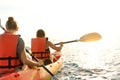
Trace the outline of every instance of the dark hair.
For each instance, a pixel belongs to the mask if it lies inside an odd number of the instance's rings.
[[[40,29],[39,29],[36,34],[36,37],[45,37],[45,34],[44,30]]]
[[[8,17],[8,21],[6,23],[6,28],[8,29],[12,29],[13,30],[17,29],[17,25],[16,20],[15,22],[13,17]]]

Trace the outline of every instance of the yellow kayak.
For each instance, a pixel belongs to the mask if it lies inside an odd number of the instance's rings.
[[[23,70],[21,71],[12,73],[4,76],[0,77],[0,80],[48,80],[52,77],[49,73],[49,72],[44,69],[43,67],[38,67],[40,68],[34,69]],[[50,72],[54,75],[59,71],[62,66],[64,62],[63,58],[61,55],[58,60],[53,63],[50,64],[45,66]],[[57,55],[62,53],[60,52],[55,52],[54,55],[56,54]]]

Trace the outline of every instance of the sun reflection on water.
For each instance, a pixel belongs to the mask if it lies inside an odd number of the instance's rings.
[[[108,57],[113,57],[108,55],[110,54],[106,54],[109,56],[104,56],[106,55],[105,52],[106,50],[107,52],[108,46],[104,46],[107,44],[105,40],[100,40],[100,41],[88,43],[85,43],[82,45],[84,49],[85,49],[83,53],[80,54],[81,58],[80,56],[80,62],[81,60],[80,64],[82,61],[82,65],[85,69],[85,67],[88,68],[105,68],[106,67],[105,64],[105,59]]]

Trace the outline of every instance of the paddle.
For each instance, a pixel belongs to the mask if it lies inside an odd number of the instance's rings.
[[[78,41],[83,42],[92,42],[97,41],[101,39],[101,35],[100,34],[96,32],[94,32],[86,34],[81,37],[80,38],[80,39],[73,40],[69,41],[63,42],[63,44],[75,42],[80,42]],[[59,45],[61,43],[57,43],[54,45]]]
[[[53,78],[54,75],[43,65],[40,66],[43,67]],[[26,49],[26,53],[27,51],[32,57],[34,59],[38,62],[40,61]],[[4,27],[2,27],[1,23],[1,19],[0,21],[0,27],[5,31],[6,31]],[[55,77],[54,78],[55,80],[59,80]]]

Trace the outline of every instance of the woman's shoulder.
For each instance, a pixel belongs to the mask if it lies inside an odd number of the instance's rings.
[[[24,41],[22,37],[21,36],[18,38],[18,42],[23,43],[24,43]]]

